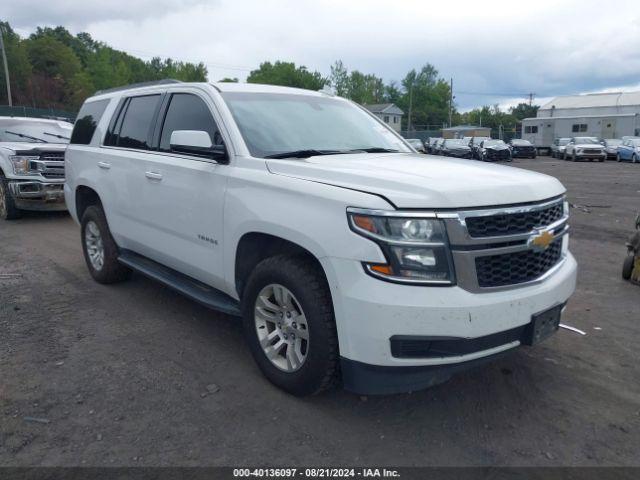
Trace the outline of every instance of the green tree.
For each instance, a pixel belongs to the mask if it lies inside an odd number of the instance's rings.
[[[538,110],[541,107],[538,105],[530,105],[527,103],[520,103],[515,107],[511,107],[510,112],[515,118],[521,121],[525,118],[536,117]]]
[[[4,22],[0,22],[0,34],[3,34],[3,38],[6,51],[7,60],[10,70],[10,77],[13,102],[17,105],[26,105],[31,103],[31,82],[32,70],[27,51],[25,46],[18,35],[14,32],[8,23]],[[4,69],[0,67],[0,104],[8,104],[6,92],[6,79],[4,73]]]
[[[294,87],[312,90],[319,90],[329,83],[318,71],[311,72],[304,66],[296,67],[295,63],[277,61],[273,64],[267,61],[260,64],[260,67],[256,70],[251,71],[247,79],[247,83],[258,83]]]
[[[236,77],[231,78],[229,77],[225,77],[221,79],[220,78],[219,82],[224,83],[238,83],[239,81],[240,80]]]
[[[402,81],[404,93],[397,103],[405,111],[404,123],[406,128],[410,120],[412,126],[441,125],[448,122],[449,112],[450,84],[440,77],[436,68],[427,62],[419,71],[411,70]],[[409,110],[411,110],[411,119],[409,119]]]

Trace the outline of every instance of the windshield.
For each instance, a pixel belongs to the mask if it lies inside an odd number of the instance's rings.
[[[222,94],[239,128],[245,142],[252,156],[263,158],[270,156],[305,150],[321,152],[345,152],[361,149],[381,149],[405,152],[410,152],[401,139],[367,113],[349,102],[338,98],[310,95],[290,94],[222,92]]]
[[[594,137],[575,137],[574,139],[574,143],[577,144],[599,144],[598,138]]]
[[[529,141],[525,140],[517,139],[512,140],[512,142],[513,145],[524,146],[531,146],[531,144]]]
[[[71,135],[72,125],[65,122],[60,122],[28,120],[13,118],[0,119],[0,142],[42,143],[59,143],[64,144],[68,143]]]
[[[500,140],[486,140],[488,141],[484,141],[483,146],[485,147],[489,147],[505,145],[504,141]]]
[[[558,144],[561,146],[564,146],[568,144],[569,143],[571,139],[569,138],[561,138],[558,140]]]

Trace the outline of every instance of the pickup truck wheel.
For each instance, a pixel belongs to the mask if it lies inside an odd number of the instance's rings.
[[[622,274],[622,278],[626,280],[630,279],[633,271],[635,260],[635,256],[633,255],[628,255],[625,259],[623,263]]]
[[[0,173],[0,218],[7,220],[12,220],[20,218],[22,214],[21,210],[17,209],[15,205],[14,199],[9,191],[8,184],[6,179],[2,173]]]
[[[118,248],[110,232],[107,221],[102,208],[95,206],[90,206],[84,212],[81,222],[81,234],[84,257],[91,276],[99,283],[108,284],[120,282],[128,279],[131,275],[131,270],[123,265],[118,260]]]
[[[330,292],[324,275],[313,262],[305,258],[279,255],[262,261],[250,275],[243,297],[243,327],[252,354],[262,372],[273,384],[290,393],[299,396],[317,394],[335,385],[338,375],[338,341]]]

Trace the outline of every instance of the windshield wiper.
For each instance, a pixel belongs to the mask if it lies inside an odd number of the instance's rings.
[[[267,155],[263,158],[272,159],[299,158],[307,158],[312,156],[331,155],[339,154],[352,153],[350,151],[336,150],[325,150],[305,149],[301,149],[303,150],[298,150]]]
[[[22,138],[26,138],[44,143],[47,143],[47,141],[43,139],[25,134],[4,130],[5,133],[14,135]]]
[[[55,137],[61,139],[70,140],[70,137],[65,136],[53,133],[45,132],[42,133],[45,135],[47,135]]]
[[[396,153],[400,151],[396,149],[392,149],[381,147],[366,147],[364,148],[352,149],[351,152],[356,152],[360,151],[368,153]]]

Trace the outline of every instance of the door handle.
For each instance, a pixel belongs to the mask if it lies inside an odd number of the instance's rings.
[[[148,171],[149,172],[145,172],[145,175],[148,179],[153,180],[159,181],[163,178],[162,174],[156,172]]]
[[[111,164],[109,163],[100,161],[98,164],[99,168],[107,170],[111,168]]]

